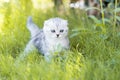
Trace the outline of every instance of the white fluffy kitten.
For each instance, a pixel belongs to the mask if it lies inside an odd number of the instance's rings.
[[[69,47],[68,31],[68,27],[67,26],[68,24],[66,20],[59,18],[52,18],[48,20],[47,19],[44,23],[44,25],[43,29],[39,29],[37,26],[37,25],[34,24],[32,20],[32,17],[28,17],[27,23],[27,27],[31,34],[31,39],[27,45],[25,49],[25,52],[24,53],[26,54],[33,50],[34,48],[39,49],[37,50],[45,56],[48,56],[53,54],[54,52],[58,52],[62,50],[70,48]]]

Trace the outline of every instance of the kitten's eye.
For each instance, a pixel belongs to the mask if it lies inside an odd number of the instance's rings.
[[[60,32],[63,32],[65,30],[60,30]]]
[[[55,33],[55,30],[51,30],[52,33]]]

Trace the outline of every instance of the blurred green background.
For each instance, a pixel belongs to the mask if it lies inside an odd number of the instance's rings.
[[[114,7],[109,7],[105,9],[103,11],[107,11],[111,14],[109,18],[107,18],[103,16],[99,19],[94,16],[92,16],[88,17],[86,12],[85,10],[75,9],[70,9],[69,7],[70,1],[68,0],[63,0],[61,4],[61,2],[55,2],[55,0],[0,0],[0,80],[119,80],[120,78],[120,34],[119,30],[120,25],[119,24],[120,18],[119,16],[120,8]],[[44,60],[43,56],[38,53],[37,51],[33,52],[29,55],[22,61],[16,65],[15,63],[17,59],[17,58],[23,51],[26,45],[30,38],[30,34],[26,27],[26,21],[28,16],[32,15],[33,19],[33,20],[41,29],[43,26],[44,21],[50,18],[56,17],[60,17],[64,19],[68,20],[70,45],[70,50],[64,52],[58,57],[53,58],[53,60],[49,63],[48,63]]]

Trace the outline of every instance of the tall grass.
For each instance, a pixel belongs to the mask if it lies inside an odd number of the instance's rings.
[[[22,1],[22,0],[15,3],[11,1],[10,3],[4,3],[0,9],[0,11],[4,18],[4,22],[0,24],[0,76],[0,80],[119,80],[120,78],[120,47],[120,42],[119,23],[118,25],[114,25],[115,27],[115,31],[116,35],[113,36],[113,24],[112,20],[110,23],[105,23],[104,29],[107,31],[103,35],[103,32],[100,25],[96,27],[96,22],[93,20],[89,19],[84,11],[76,10],[68,10],[64,13],[60,13],[50,9],[46,13],[39,9],[34,9],[32,6],[32,2]],[[67,51],[62,53],[60,57],[54,57],[50,63],[48,63],[44,60],[43,56],[36,51],[30,54],[22,61],[17,65],[15,65],[16,58],[20,55],[23,50],[24,50],[25,46],[29,40],[30,36],[30,34],[26,27],[26,20],[29,15],[32,15],[33,17],[34,22],[41,28],[42,28],[44,20],[48,19],[52,17],[60,17],[68,20],[69,24],[69,26],[70,50]]]

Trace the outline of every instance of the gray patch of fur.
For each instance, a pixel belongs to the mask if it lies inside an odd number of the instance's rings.
[[[38,26],[33,23],[32,18],[33,17],[28,17],[27,23],[27,27],[31,34],[31,38],[27,45],[28,45],[29,46],[27,47],[26,45],[26,49],[24,49],[28,51],[26,52],[32,51],[29,49],[33,48],[31,47],[29,45],[35,46],[40,53],[44,55],[47,51],[46,49],[47,49],[46,41],[45,40],[45,36],[42,29],[39,29]],[[31,48],[27,48],[29,47]],[[27,51],[23,51],[25,52]]]
[[[37,34],[32,38],[31,39],[31,40],[33,44],[38,50],[40,52],[44,55],[45,52],[46,54],[47,49],[46,51],[47,45],[45,41],[45,36],[43,32],[43,30],[40,30],[38,34]],[[44,47],[43,48],[43,46],[44,46]]]

